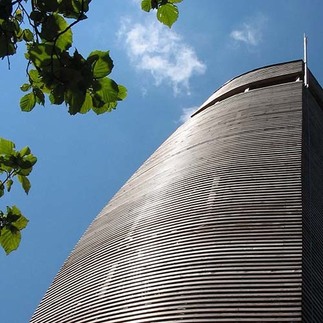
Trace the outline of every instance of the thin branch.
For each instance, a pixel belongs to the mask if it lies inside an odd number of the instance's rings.
[[[79,17],[67,27],[62,31],[58,33],[54,39],[54,47],[56,47],[56,42],[57,42],[59,37],[69,30],[74,26],[81,21],[84,14],[84,0],[82,0],[80,14],[79,12]]]
[[[81,5],[81,9],[79,13],[79,17],[73,22],[69,25],[62,31],[57,34],[55,38],[54,38],[52,51],[51,56],[51,71],[54,77],[60,81],[62,81],[54,75],[54,66],[53,62],[54,60],[54,56],[55,54],[59,61],[60,61],[59,53],[57,52],[56,48],[56,44],[60,36],[64,34],[65,33],[82,20],[83,20],[84,12],[84,0],[82,0]]]
[[[7,176],[5,180],[3,181],[1,181],[0,185],[0,189],[3,190],[5,189],[5,183],[10,179],[16,175],[19,170],[15,169],[10,172],[6,172]]]
[[[24,13],[27,17],[30,25],[33,29],[34,31],[35,36],[36,34],[36,38],[37,44],[39,41],[39,37],[40,33],[37,27],[34,23],[24,6],[21,3],[21,1],[19,1],[19,7]],[[35,8],[34,3],[32,0],[32,9],[34,12]]]

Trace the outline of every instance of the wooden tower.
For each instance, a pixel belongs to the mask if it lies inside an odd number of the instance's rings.
[[[235,78],[224,85],[211,96],[192,117],[164,142],[127,182],[95,219],[80,240],[60,270],[31,319],[32,323],[93,323],[103,322],[116,323],[191,322],[323,322],[322,274],[323,270],[323,91],[309,71],[308,76],[309,87],[304,87],[304,61],[294,61],[257,69]]]

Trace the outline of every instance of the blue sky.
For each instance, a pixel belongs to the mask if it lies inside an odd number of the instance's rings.
[[[85,115],[69,116],[64,106],[36,107],[30,114],[19,111],[20,86],[25,80],[25,60],[18,56],[11,58],[11,69],[8,70],[6,60],[0,61],[1,119],[0,136],[14,141],[19,149],[28,144],[39,159],[31,178],[32,188],[27,197],[16,184],[12,192],[0,200],[0,209],[15,203],[30,220],[28,227],[23,232],[23,238],[19,249],[8,256],[1,252],[0,269],[1,302],[0,313],[1,323],[23,323],[28,321],[62,264],[92,220],[132,174],[179,125],[223,83],[237,75],[262,66],[303,58],[303,32],[309,37],[309,67],[319,81],[323,85],[323,4],[321,0],[247,1],[185,0],[180,5],[180,18],[171,30],[157,23],[154,15],[141,12],[139,1],[125,0],[114,0],[104,1],[92,0],[87,20],[76,26],[74,33],[74,45],[85,56],[95,49],[110,50],[115,66],[111,77],[128,88],[128,97],[113,113],[97,116],[92,113]],[[25,50],[20,47],[19,55]]]

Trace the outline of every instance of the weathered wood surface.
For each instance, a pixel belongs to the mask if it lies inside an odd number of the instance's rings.
[[[303,323],[323,322],[323,238],[323,111],[322,90],[319,85],[310,77],[310,90],[304,91],[303,102],[303,156],[302,160],[303,196],[303,235],[302,288],[303,310]]]
[[[165,322],[302,322],[302,82],[291,82],[265,87],[234,95],[200,112],[177,130],[143,165],[120,190],[89,227],[61,269],[32,318],[32,323],[59,322],[134,322],[138,323]],[[295,62],[276,67],[284,70],[295,69]]]
[[[199,111],[203,110],[213,104],[233,95],[244,92],[246,90],[278,84],[295,81],[298,78],[303,79],[303,60],[297,60],[287,64],[285,63],[269,66],[265,68],[259,68],[234,78],[226,83],[212,94],[200,107]],[[310,83],[314,84],[316,81],[314,77],[310,77]]]

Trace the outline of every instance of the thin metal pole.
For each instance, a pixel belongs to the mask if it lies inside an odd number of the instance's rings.
[[[304,86],[308,88],[309,86],[308,79],[308,75],[307,58],[307,38],[305,34],[304,35]]]

